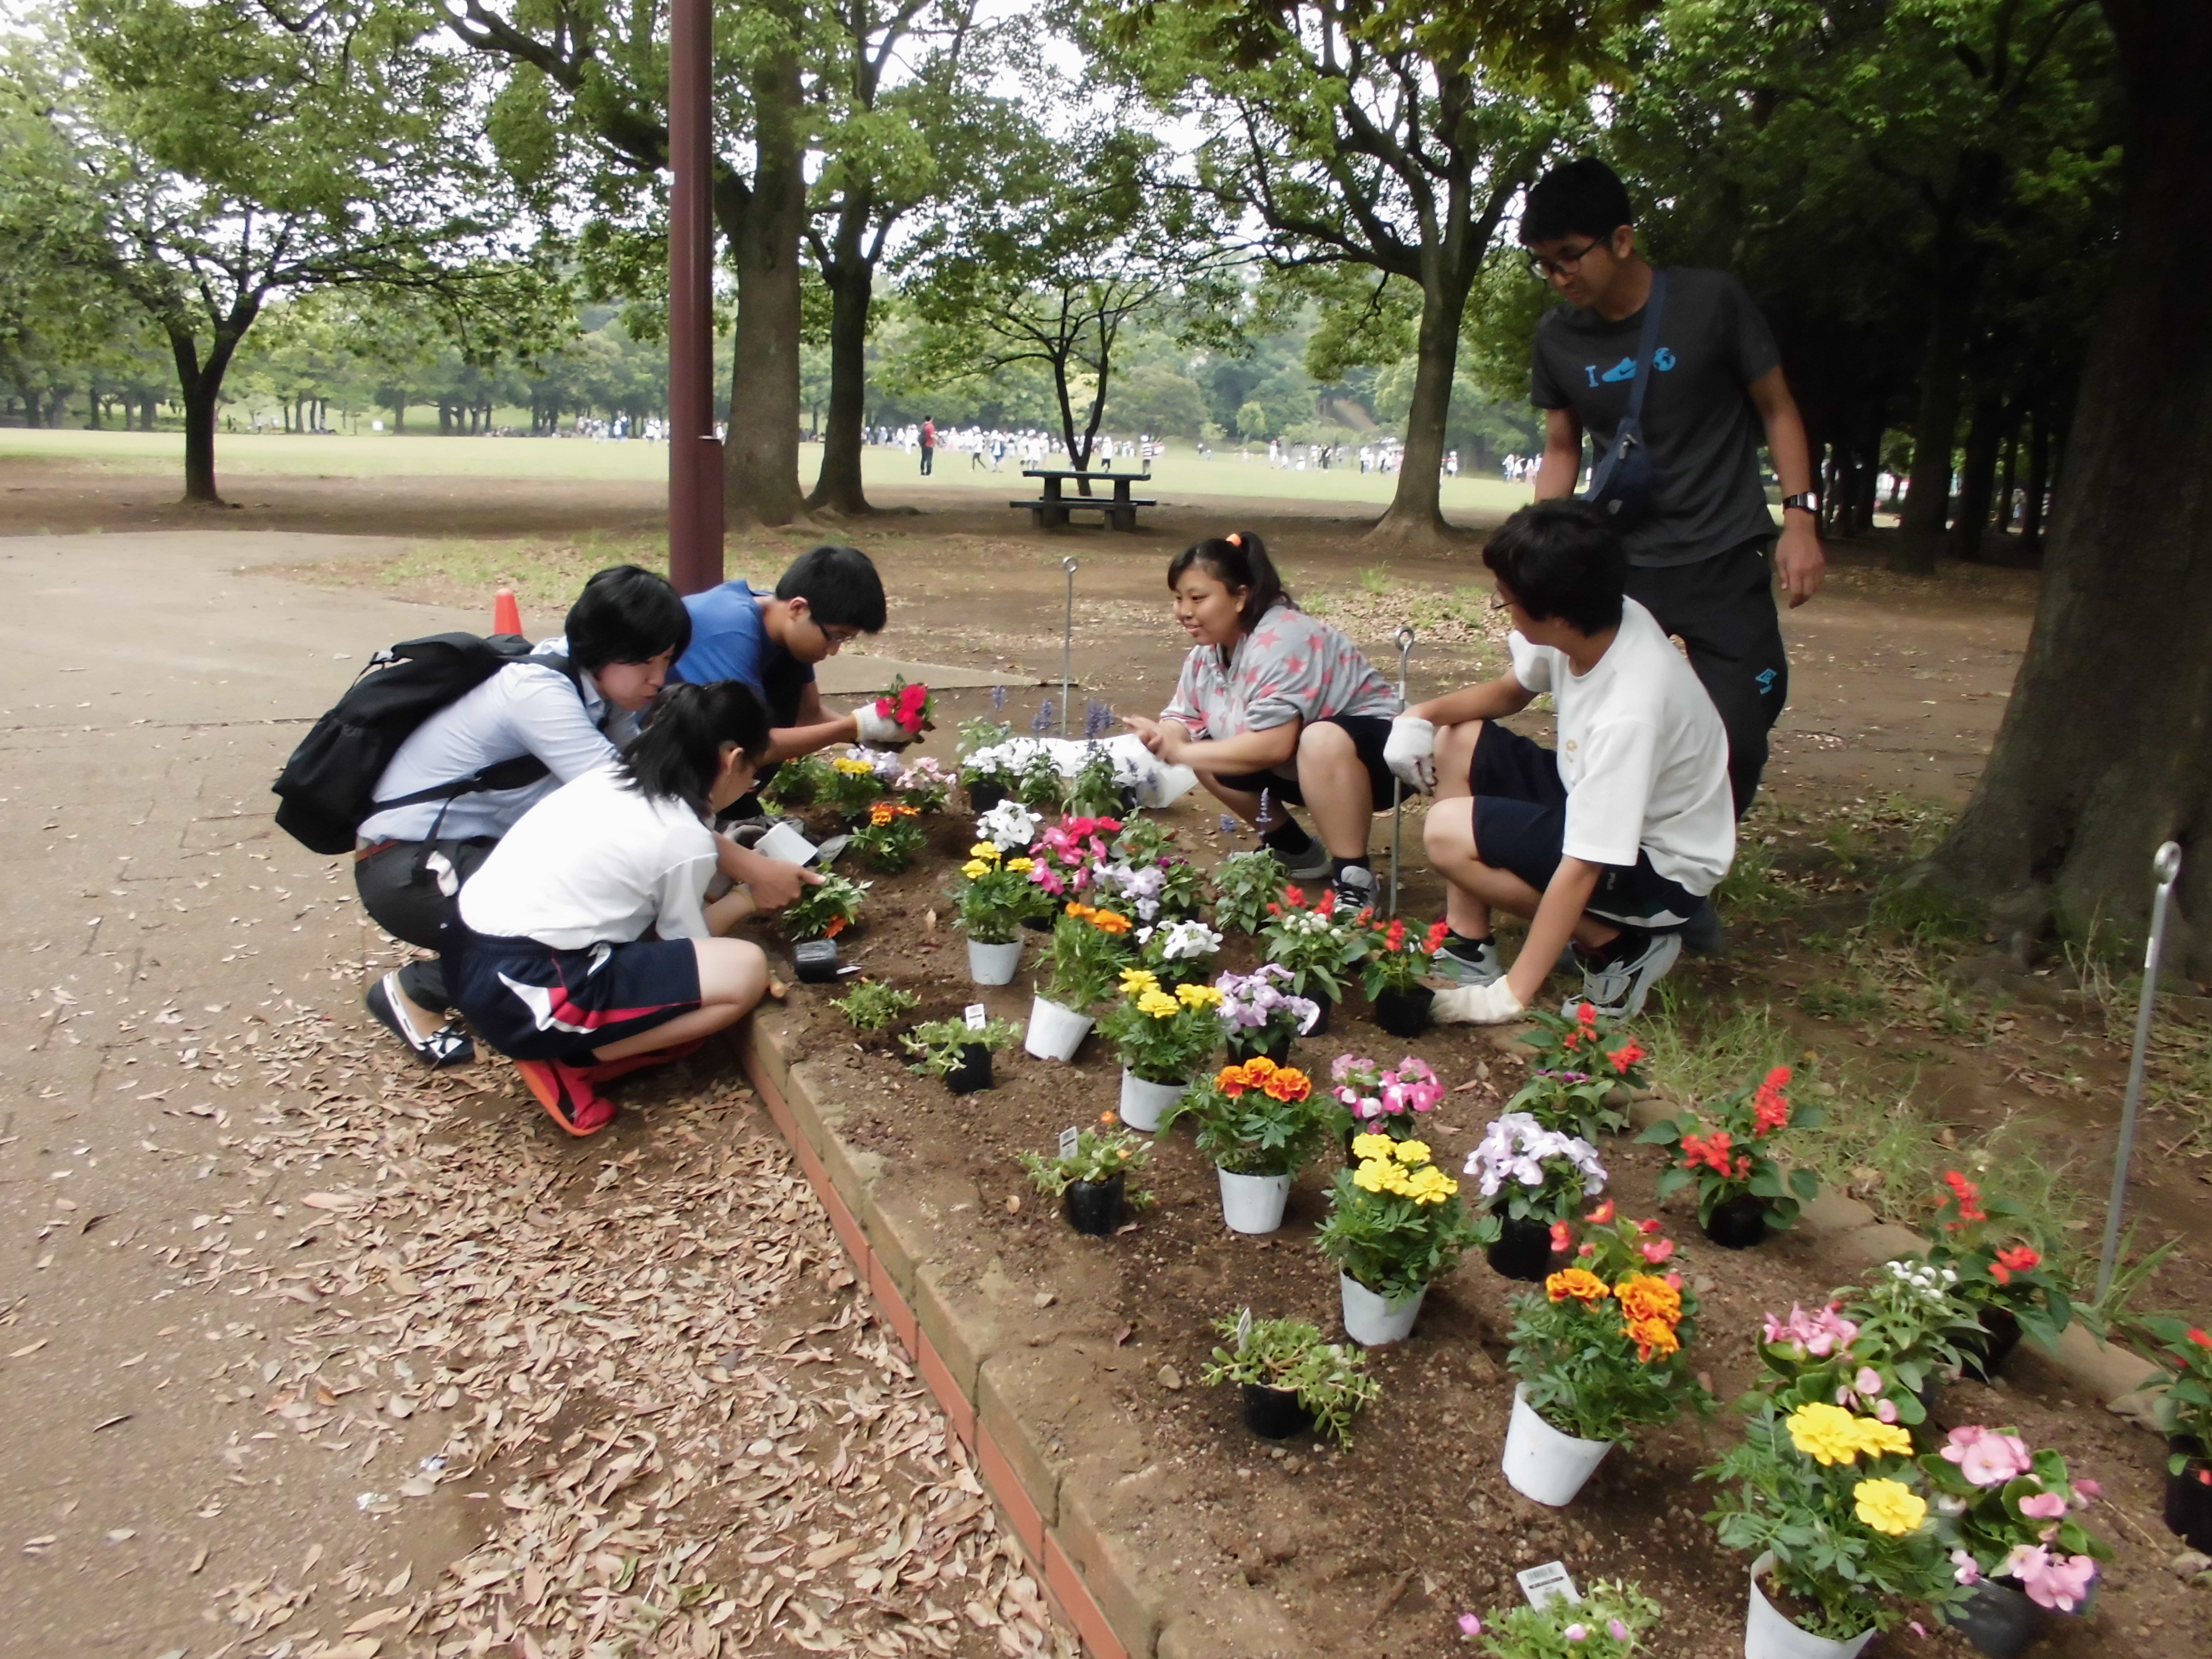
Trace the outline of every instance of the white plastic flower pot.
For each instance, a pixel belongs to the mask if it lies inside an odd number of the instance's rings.
[[[1290,1176],[1259,1176],[1237,1174],[1218,1168],[1224,1216],[1226,1224],[1232,1231],[1250,1235],[1268,1234],[1279,1230],[1282,1223],[1291,1182]]]
[[[1405,1340],[1412,1332],[1426,1294],[1426,1285],[1416,1294],[1394,1303],[1357,1282],[1347,1274],[1340,1275],[1344,1322],[1348,1337],[1364,1346],[1376,1346]]]
[[[1563,1507],[1571,1501],[1613,1447],[1613,1442],[1580,1438],[1555,1430],[1525,1399],[1525,1385],[1516,1386],[1502,1461],[1503,1470],[1509,1485],[1524,1496],[1551,1507]]]
[[[1856,1659],[1878,1633],[1871,1628],[1848,1640],[1839,1641],[1810,1633],[1790,1620],[1767,1601],[1759,1584],[1760,1576],[1773,1565],[1775,1558],[1771,1551],[1755,1559],[1751,1571],[1750,1595],[1744,1646],[1745,1659]]]
[[[1018,969],[1024,942],[1018,939],[1003,943],[986,943],[969,939],[967,944],[971,981],[978,985],[1003,986],[1011,982]]]
[[[1172,1107],[1188,1086],[1188,1080],[1163,1084],[1146,1081],[1126,1067],[1122,1068],[1118,1112],[1123,1124],[1132,1130],[1149,1133],[1158,1130],[1162,1115]]]
[[[1025,1051],[1037,1058],[1063,1061],[1070,1061],[1093,1025],[1092,1018],[1040,996],[1034,997],[1024,1042]]]

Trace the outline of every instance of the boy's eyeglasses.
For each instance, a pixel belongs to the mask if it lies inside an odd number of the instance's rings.
[[[1549,258],[1532,255],[1528,261],[1528,268],[1532,276],[1540,281],[1547,281],[1554,276],[1570,274],[1578,269],[1580,264],[1590,252],[1606,245],[1607,239],[1594,239],[1577,249]]]

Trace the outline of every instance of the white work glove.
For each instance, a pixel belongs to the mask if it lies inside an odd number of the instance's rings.
[[[1438,1024],[1467,1023],[1488,1025],[1506,1023],[1522,1014],[1523,1005],[1512,991],[1507,980],[1503,977],[1487,985],[1453,988],[1437,993],[1431,1006],[1433,1018]]]
[[[872,704],[855,710],[859,743],[872,748],[902,748],[916,741],[916,735],[908,732],[894,717],[878,713]]]
[[[1431,721],[1407,713],[1394,718],[1383,753],[1386,764],[1394,775],[1414,790],[1432,793],[1437,785],[1437,772],[1434,760],[1435,727]]]

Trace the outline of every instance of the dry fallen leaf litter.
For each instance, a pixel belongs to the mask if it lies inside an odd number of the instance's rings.
[[[315,1580],[316,1548],[297,1570],[258,1572],[216,1588],[208,1616],[232,1638],[215,1653],[317,1659],[505,1652],[537,1659],[763,1651],[1075,1657],[1013,1541],[1002,1534],[971,1465],[839,1249],[823,1210],[747,1087],[696,1060],[636,1090],[622,1129],[580,1146],[561,1144],[501,1066],[423,1074],[316,1011],[289,1004],[178,1059],[235,1097],[230,1108],[183,1107],[212,1121],[262,1196],[194,1219],[188,1243],[162,1252],[186,1290],[301,1304],[281,1360],[238,1362],[270,1426],[220,1449],[231,1468],[243,1468],[251,1441],[288,1431],[333,1455],[330,1479],[357,1487],[356,1505],[406,1527],[411,1504],[465,1504],[478,1543],[434,1582],[411,1585],[411,1568],[377,1583],[357,1565]],[[408,1468],[368,1468],[411,1417],[451,1424],[441,1449]],[[255,1208],[308,1229],[286,1249],[235,1246],[225,1223]]]

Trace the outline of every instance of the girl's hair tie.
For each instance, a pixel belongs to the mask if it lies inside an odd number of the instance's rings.
[[[1241,532],[1231,532],[1224,538],[1228,544],[1241,549],[1243,544],[1243,538]]]

